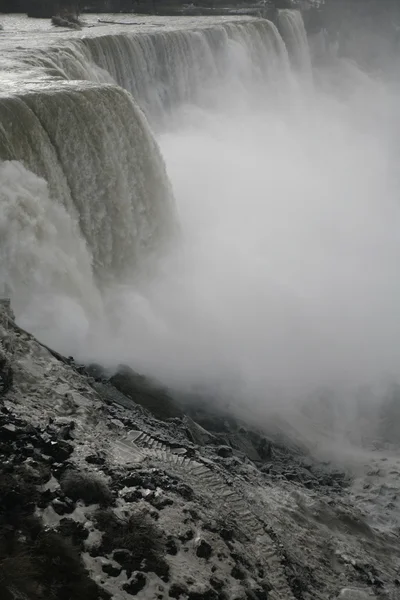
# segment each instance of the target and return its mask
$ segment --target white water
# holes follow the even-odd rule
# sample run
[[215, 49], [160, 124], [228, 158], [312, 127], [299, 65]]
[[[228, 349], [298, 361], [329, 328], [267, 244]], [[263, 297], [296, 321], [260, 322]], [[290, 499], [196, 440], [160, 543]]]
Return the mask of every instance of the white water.
[[[400, 371], [400, 323], [397, 317], [400, 295], [398, 276], [399, 244], [397, 90], [361, 72], [356, 66], [327, 56], [324, 68], [311, 72], [311, 58], [299, 15], [283, 12], [279, 22], [294, 65], [291, 69], [288, 52], [275, 27], [265, 21], [220, 26], [200, 31], [97, 38], [70, 44], [69, 61], [61, 61], [49, 51], [46, 55], [65, 77], [72, 77], [71, 64], [83, 78], [106, 82], [110, 76], [135, 95], [159, 131], [158, 139], [175, 192], [183, 237], [159, 264], [157, 276], [134, 284], [124, 268], [124, 278], [102, 285], [100, 312], [87, 307], [87, 302], [97, 304], [99, 292], [94, 284], [85, 300], [76, 302], [85, 319], [86, 342], [75, 343], [60, 330], [56, 312], [43, 333], [43, 318], [34, 301], [19, 316], [30, 328], [65, 352], [113, 365], [122, 361], [176, 386], [219, 384], [254, 408], [287, 404], [327, 387], [353, 411], [357, 388], [364, 385], [364, 402]], [[136, 158], [131, 163], [136, 180], [143, 175], [139, 149], [133, 124], [124, 148], [118, 142], [126, 120], [115, 114], [96, 136], [102, 153], [100, 166], [78, 147], [62, 159], [64, 173], [74, 154], [82, 167], [83, 175], [76, 166], [70, 188], [80, 188], [73, 194], [90, 252], [106, 243], [102, 258], [110, 274], [121, 261], [126, 265], [137, 235], [134, 228], [147, 217], [155, 236], [161, 213], [150, 216], [153, 196], [140, 195], [149, 201], [131, 222], [119, 206], [130, 184], [115, 193], [112, 211], [101, 186], [123, 186], [129, 170], [125, 161], [132, 151]], [[111, 161], [112, 184], [108, 184], [108, 167], [94, 188], [90, 188], [92, 173], [97, 173]], [[71, 331], [82, 331], [82, 319], [75, 309], [70, 313]], [[75, 126], [75, 140], [86, 130], [82, 119]], [[102, 210], [104, 229], [93, 226]], [[31, 62], [43, 66], [43, 57], [35, 56]], [[67, 290], [66, 301], [77, 296]], [[106, 124], [108, 107], [100, 120]], [[85, 214], [87, 204], [94, 209]]]

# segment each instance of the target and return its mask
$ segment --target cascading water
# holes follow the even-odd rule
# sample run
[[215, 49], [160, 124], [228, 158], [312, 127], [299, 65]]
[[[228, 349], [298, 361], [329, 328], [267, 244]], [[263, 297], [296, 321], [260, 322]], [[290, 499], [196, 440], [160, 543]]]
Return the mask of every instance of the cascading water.
[[[275, 93], [282, 92], [282, 79], [291, 77], [286, 47], [275, 25], [267, 20], [228, 23], [192, 30], [110, 35], [99, 37], [91, 37], [71, 42], [65, 48], [49, 49], [26, 59], [32, 65], [43, 68], [48, 74], [56, 74], [66, 79], [85, 79], [97, 82], [115, 82], [131, 93], [154, 125], [161, 122], [165, 126], [173, 116], [172, 111], [186, 102], [214, 107], [219, 96], [225, 105], [230, 93], [241, 94], [257, 80], [271, 83], [279, 77], [280, 83]], [[255, 94], [248, 94], [248, 100]]]
[[286, 43], [293, 62], [296, 68], [299, 69], [303, 76], [312, 77], [312, 67], [308, 42], [307, 35], [301, 15], [299, 12], [287, 9], [281, 9], [278, 14], [278, 27]]
[[[10, 285], [19, 318], [62, 350], [111, 365], [124, 361], [177, 387], [216, 381], [254, 407], [281, 404], [327, 387], [346, 400], [358, 385], [378, 382], [400, 369], [396, 312], [400, 297], [397, 281], [399, 211], [397, 203], [397, 92], [342, 60], [328, 55], [317, 72], [313, 66], [300, 13], [284, 10], [279, 12], [278, 27], [263, 19], [213, 23], [200, 21], [199, 26], [93, 35], [19, 54], [19, 65], [43, 78], [20, 92], [3, 95], [0, 100], [0, 154], [7, 161], [21, 161], [35, 176], [12, 162], [4, 164], [0, 176], [6, 179], [2, 227], [10, 219], [21, 240], [27, 230], [30, 243], [19, 246], [14, 234], [0, 239], [2, 255], [8, 257], [0, 276]], [[86, 334], [76, 343], [59, 330], [58, 320], [38, 309], [41, 285], [48, 296], [73, 300], [72, 318]], [[136, 100], [155, 130], [175, 193], [181, 234], [174, 248], [159, 241], [174, 238], [174, 207], [162, 160], [144, 117], [131, 98]], [[64, 229], [63, 241], [42, 275], [35, 257], [45, 255], [55, 240], [54, 227]], [[45, 216], [37, 199], [43, 195], [43, 207], [55, 202], [60, 210], [48, 215], [53, 225], [44, 236], [37, 224]], [[139, 277], [144, 259], [153, 252], [159, 255], [150, 277]], [[20, 177], [28, 183], [14, 189], [12, 179]], [[79, 265], [80, 274], [73, 274], [73, 264]]]
[[131, 277], [133, 268], [173, 232], [174, 220], [172, 194], [158, 149], [141, 112], [126, 92], [114, 86], [76, 85], [65, 83], [47, 88], [25, 89], [22, 94], [3, 97], [0, 101], [0, 112], [3, 119], [3, 142], [1, 147], [3, 158], [22, 161], [28, 169], [47, 179], [52, 197], [67, 209], [73, 218], [77, 219], [93, 258], [93, 267], [99, 278]]

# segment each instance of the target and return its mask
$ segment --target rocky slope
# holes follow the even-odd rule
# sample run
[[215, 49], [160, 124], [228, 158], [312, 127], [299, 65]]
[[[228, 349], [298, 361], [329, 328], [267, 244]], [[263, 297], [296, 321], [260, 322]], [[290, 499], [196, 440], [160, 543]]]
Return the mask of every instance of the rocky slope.
[[400, 598], [399, 551], [399, 529], [397, 503], [399, 469], [397, 459], [375, 455], [356, 475], [346, 474], [328, 464], [320, 464], [306, 449], [281, 433], [259, 431], [200, 402], [186, 404], [155, 384], [125, 368], [110, 378], [100, 366], [82, 367], [50, 350], [16, 325], [11, 312], [5, 303], [0, 306], [0, 457], [0, 597], [5, 600], [26, 599], [94, 600], [98, 598], [131, 599], [229, 600], [250, 599], [333, 599]]

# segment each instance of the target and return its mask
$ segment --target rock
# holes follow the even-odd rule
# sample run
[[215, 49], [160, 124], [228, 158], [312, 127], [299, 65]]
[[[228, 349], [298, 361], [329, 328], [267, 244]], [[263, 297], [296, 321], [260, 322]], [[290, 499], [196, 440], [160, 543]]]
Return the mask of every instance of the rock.
[[9, 424], [2, 425], [0, 429], [0, 441], [9, 441], [17, 439], [18, 435], [16, 426], [14, 424], [8, 423]]
[[224, 446], [226, 445], [218, 447], [217, 452], [218, 456], [225, 458], [227, 458], [231, 456], [233, 451], [231, 447], [229, 446]]
[[104, 564], [103, 563], [102, 568], [103, 572], [112, 577], [118, 577], [122, 571], [122, 567], [118, 565], [114, 565], [110, 562], [108, 562]]
[[188, 588], [182, 584], [177, 583], [173, 583], [175, 584], [172, 584], [169, 590], [169, 598], [178, 599], [179, 599], [183, 596], [187, 596], [189, 592], [188, 593]]
[[208, 559], [209, 559], [212, 553], [212, 548], [210, 544], [204, 540], [201, 540], [198, 545], [196, 551], [196, 555], [201, 558]]
[[105, 464], [105, 458], [101, 456], [98, 454], [90, 454], [92, 455], [88, 455], [85, 459], [89, 464], [98, 465], [100, 466]]
[[271, 441], [267, 440], [266, 438], [262, 438], [259, 445], [257, 449], [260, 456], [262, 460], [270, 460], [272, 457], [272, 446]]
[[55, 498], [57, 496], [57, 492], [48, 489], [43, 492], [42, 493], [38, 502], [38, 507], [42, 509], [46, 508]]
[[146, 583], [146, 576], [140, 572], [136, 572], [132, 577], [127, 583], [123, 585], [123, 589], [130, 595], [136, 595], [145, 587]]
[[63, 18], [59, 16], [52, 16], [51, 19], [52, 24], [55, 26], [63, 27], [67, 28], [80, 30], [81, 26], [77, 23], [69, 19]]
[[166, 543], [166, 550], [167, 554], [172, 555], [176, 555], [178, 552], [178, 547], [176, 541], [172, 539], [168, 539]]
[[217, 438], [189, 417], [185, 416], [183, 420], [186, 429], [186, 433], [189, 439], [194, 443], [200, 446], [204, 446], [208, 444], [215, 443]]
[[64, 440], [64, 441], [72, 439], [72, 435], [71, 434], [75, 427], [75, 422], [71, 421], [69, 424], [63, 425], [60, 429], [58, 433], [58, 437], [60, 440]]
[[84, 541], [89, 537], [89, 531], [80, 523], [70, 518], [63, 518], [59, 524], [58, 529], [63, 536], [71, 538], [72, 542], [77, 546], [82, 547]]
[[69, 514], [69, 513], [73, 512], [75, 506], [71, 506], [69, 503], [62, 501], [58, 498], [57, 498], [52, 501], [51, 505], [55, 512], [59, 515]]
[[194, 494], [193, 490], [189, 485], [181, 483], [180, 483], [175, 487], [174, 491], [180, 495], [185, 499], [188, 500], [192, 500], [194, 496]]
[[140, 490], [134, 489], [130, 489], [126, 490], [122, 490], [120, 494], [124, 499], [125, 501], [130, 503], [135, 502], [136, 502], [142, 499], [142, 494]]
[[210, 583], [215, 590], [220, 591], [223, 589], [224, 585], [224, 581], [220, 578], [214, 575], [210, 579]]
[[6, 394], [12, 386], [13, 382], [13, 372], [11, 366], [8, 361], [6, 357], [3, 355], [2, 350], [0, 345], [0, 396]]
[[366, 591], [354, 588], [343, 588], [336, 600], [374, 600], [375, 596]]
[[124, 366], [120, 366], [116, 374], [109, 379], [110, 383], [119, 391], [126, 396], [152, 413], [157, 418], [164, 420], [174, 417], [179, 417], [183, 414], [181, 409], [171, 395], [168, 394], [167, 390], [155, 382], [147, 378], [136, 373], [128, 367]]
[[122, 564], [133, 561], [132, 560], [132, 554], [129, 550], [125, 549], [117, 549], [113, 551], [112, 555], [114, 560], [119, 563]]
[[232, 529], [227, 528], [223, 528], [222, 530], [221, 528], [220, 534], [221, 538], [225, 540], [226, 541], [232, 541], [234, 537], [234, 533]]
[[235, 579], [243, 581], [246, 577], [246, 575], [244, 571], [237, 565], [236, 565], [232, 568], [231, 572], [231, 576]]
[[124, 429], [124, 424], [118, 419], [110, 419], [110, 424], [111, 424], [117, 429]]
[[193, 531], [190, 529], [188, 529], [185, 533], [179, 536], [179, 540], [183, 543], [187, 542], [193, 539], [194, 535]]
[[207, 589], [209, 590], [199, 591], [192, 591], [187, 595], [188, 600], [219, 600], [219, 595], [216, 591], [212, 589]]
[[255, 446], [249, 438], [248, 432], [240, 432], [229, 435], [229, 442], [233, 448], [238, 450], [247, 456], [251, 460], [257, 462], [261, 461], [261, 458]]
[[42, 449], [44, 453], [51, 457], [57, 462], [63, 462], [69, 458], [72, 453], [74, 449], [72, 445], [62, 440], [57, 441], [50, 438], [47, 434], [43, 434], [40, 440]]

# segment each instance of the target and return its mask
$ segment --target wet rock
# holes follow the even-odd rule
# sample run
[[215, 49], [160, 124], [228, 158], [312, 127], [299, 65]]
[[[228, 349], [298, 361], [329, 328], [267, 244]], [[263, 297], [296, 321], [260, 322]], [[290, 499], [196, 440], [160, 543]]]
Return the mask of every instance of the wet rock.
[[105, 458], [102, 456], [98, 454], [90, 454], [92, 455], [88, 455], [85, 459], [89, 464], [96, 465], [100, 466], [105, 464]]
[[121, 496], [123, 497], [126, 502], [130, 502], [130, 503], [139, 501], [143, 498], [142, 493], [138, 490], [134, 489], [130, 489], [125, 491], [124, 490], [121, 492]]
[[122, 477], [119, 483], [122, 487], [145, 487], [144, 484], [144, 478], [142, 474], [138, 472], [132, 472]]
[[209, 590], [201, 591], [192, 591], [187, 595], [188, 600], [219, 600], [219, 594], [213, 589], [207, 589]]
[[187, 542], [193, 539], [194, 535], [193, 531], [190, 529], [185, 532], [185, 533], [180, 536], [179, 535], [179, 540], [183, 543]]
[[189, 592], [187, 587], [183, 585], [178, 583], [173, 583], [175, 584], [172, 584], [169, 590], [169, 598], [178, 599], [179, 599], [183, 596], [187, 596]]
[[0, 429], [0, 441], [13, 441], [17, 439], [18, 435], [18, 431], [15, 425], [11, 423], [7, 423], [7, 424], [1, 426]]
[[181, 408], [168, 392], [157, 383], [147, 378], [136, 373], [127, 366], [120, 366], [116, 374], [111, 377], [109, 381], [113, 386], [123, 394], [152, 413], [157, 418], [164, 420], [173, 417], [179, 417], [183, 415]]
[[222, 528], [220, 532], [220, 535], [223, 540], [224, 538], [224, 541], [232, 541], [234, 537], [234, 534], [233, 529], [227, 528]]
[[40, 441], [43, 452], [49, 456], [57, 462], [61, 462], [65, 461], [69, 458], [72, 453], [74, 449], [72, 445], [67, 442], [61, 440], [59, 441], [52, 439], [47, 434], [43, 434]]
[[75, 545], [79, 547], [83, 547], [83, 543], [89, 535], [89, 531], [80, 523], [73, 519], [63, 518], [60, 522], [58, 528], [59, 532], [65, 537], [70, 538]]
[[176, 555], [178, 552], [178, 546], [175, 540], [171, 539], [168, 539], [166, 543], [166, 550], [167, 554], [172, 555]]
[[0, 347], [0, 396], [4, 395], [9, 391], [12, 386], [13, 382], [13, 372], [11, 366], [5, 356], [2, 355], [2, 351]]
[[217, 438], [204, 428], [189, 417], [185, 415], [183, 422], [185, 426], [186, 432], [188, 439], [199, 446], [204, 446], [208, 444], [216, 443]]
[[229, 441], [232, 447], [238, 450], [247, 456], [251, 460], [256, 462], [260, 462], [261, 458], [255, 446], [252, 442], [247, 432], [243, 432], [239, 433], [229, 434]]
[[188, 485], [182, 483], [178, 483], [180, 484], [177, 484], [174, 490], [172, 491], [174, 491], [185, 499], [188, 500], [192, 500], [194, 496], [194, 493], [192, 488]]
[[233, 578], [241, 581], [245, 579], [246, 577], [246, 575], [243, 569], [237, 565], [236, 565], [232, 568], [231, 573], [231, 575]]
[[224, 581], [220, 578], [214, 575], [210, 579], [210, 583], [213, 588], [218, 591], [220, 591], [223, 589], [224, 585]]
[[261, 587], [256, 587], [246, 592], [248, 593], [248, 597], [252, 599], [253, 600], [268, 600], [269, 596], [269, 590], [264, 589]]
[[231, 456], [233, 452], [232, 448], [230, 446], [222, 445], [224, 446], [219, 446], [217, 449], [217, 455], [223, 458], [227, 458]]
[[103, 572], [112, 577], [118, 577], [122, 571], [122, 567], [114, 565], [110, 562], [103, 564], [102, 567]]
[[57, 498], [52, 501], [51, 505], [54, 511], [59, 515], [69, 514], [73, 512], [74, 508], [74, 505], [67, 502], [63, 501], [58, 498]]
[[114, 428], [122, 430], [123, 428], [124, 430], [124, 424], [118, 419], [110, 419], [110, 423]]
[[146, 575], [140, 572], [136, 572], [132, 577], [127, 583], [123, 585], [124, 591], [131, 595], [136, 595], [145, 587], [146, 583]]
[[46, 508], [57, 496], [57, 492], [56, 491], [52, 491], [48, 489], [43, 492], [40, 497], [38, 501], [38, 507], [42, 509]]
[[129, 550], [125, 549], [117, 549], [113, 551], [112, 555], [114, 560], [119, 563], [123, 565], [124, 564], [132, 561], [132, 554]]
[[151, 493], [144, 496], [144, 499], [149, 502], [152, 506], [158, 510], [163, 510], [165, 507], [173, 505], [173, 501], [171, 499], [164, 496], [157, 494]]
[[259, 444], [257, 449], [260, 456], [262, 460], [270, 460], [272, 457], [272, 446], [271, 441], [267, 440], [266, 438], [262, 438], [262, 439]]
[[212, 548], [210, 544], [204, 540], [201, 540], [198, 545], [196, 551], [196, 555], [201, 558], [208, 559], [209, 559], [212, 554]]

